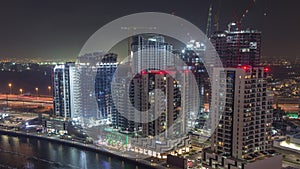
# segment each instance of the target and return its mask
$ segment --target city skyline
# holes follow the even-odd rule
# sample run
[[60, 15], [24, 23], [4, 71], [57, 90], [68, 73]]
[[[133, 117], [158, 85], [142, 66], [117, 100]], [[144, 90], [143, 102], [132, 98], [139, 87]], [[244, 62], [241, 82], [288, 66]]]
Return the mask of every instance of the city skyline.
[[[177, 110], [185, 107], [186, 103], [182, 105], [177, 103], [182, 97], [180, 93], [184, 92], [189, 99], [187, 103], [189, 104], [198, 99], [191, 99], [194, 91], [190, 85], [188, 86], [189, 92], [185, 92], [185, 87], [180, 90], [180, 85], [161, 70], [141, 71], [142, 78], [136, 78], [130, 91], [135, 91], [128, 94], [134, 97], [138, 103], [143, 100], [146, 104], [148, 101], [147, 96], [142, 96], [140, 92], [146, 89], [142, 84], [155, 84], [155, 89], [161, 87], [171, 93], [168, 97], [167, 102], [163, 102], [164, 98], [156, 99], [157, 95], [155, 93], [155, 99], [151, 97], [151, 103], [156, 105], [164, 111], [165, 103], [169, 103], [166, 108], [168, 117], [166, 121], [169, 123], [164, 123], [164, 113], [161, 119], [160, 123], [155, 123], [155, 127], [147, 124], [142, 127], [135, 127], [135, 124], [127, 124], [126, 120], [122, 119], [122, 114], [110, 117], [105, 121], [109, 122], [109, 119], [118, 119], [120, 123], [115, 126], [105, 125], [105, 127], [101, 127], [99, 131], [89, 127], [83, 129], [76, 125], [78, 119], [75, 115], [76, 111], [72, 110], [73, 106], [82, 109], [88, 108], [88, 112], [93, 111], [93, 115], [97, 114], [91, 109], [105, 108], [107, 112], [111, 111], [109, 97], [110, 93], [108, 89], [110, 85], [105, 84], [99, 85], [98, 80], [108, 83], [113, 70], [108, 67], [113, 66], [117, 66], [110, 62], [116, 62], [116, 55], [112, 54], [94, 53], [93, 54], [82, 56], [78, 64], [80, 72], [85, 78], [81, 80], [88, 90], [80, 90], [81, 92], [71, 87], [73, 80], [77, 79], [73, 74], [74, 63], [67, 63], [64, 65], [57, 65], [53, 70], [54, 111], [52, 111], [53, 115], [50, 119], [45, 119], [41, 125], [32, 125], [33, 121], [28, 121], [28, 126], [37, 126], [36, 131], [44, 130], [43, 135], [49, 135], [53, 134], [60, 135], [60, 139], [66, 141], [71, 138], [80, 140], [78, 137], [86, 137], [85, 143], [89, 141], [89, 137], [94, 139], [94, 146], [106, 147], [107, 146], [115, 146], [122, 151], [126, 151], [127, 154], [138, 153], [135, 155], [145, 155], [154, 157], [163, 161], [168, 158], [166, 154], [183, 159], [188, 160], [195, 160], [201, 158], [203, 159], [202, 167], [211, 168], [210, 163], [220, 166], [229, 166], [239, 168], [247, 168], [253, 166], [260, 168], [265, 168], [265, 166], [270, 164], [277, 168], [281, 167], [282, 156], [270, 149], [269, 145], [274, 137], [271, 137], [271, 127], [270, 123], [272, 118], [271, 112], [271, 104], [265, 96], [269, 97], [266, 79], [269, 69], [264, 67], [241, 66], [238, 68], [235, 67], [241, 63], [250, 63], [251, 59], [245, 55], [241, 55], [243, 58], [240, 63], [236, 62], [228, 61], [228, 63], [233, 63], [230, 68], [225, 68], [228, 78], [220, 75], [220, 79], [214, 78], [222, 84], [226, 78], [226, 89], [221, 89], [227, 93], [223, 93], [216, 83], [212, 83], [212, 91], [211, 95], [212, 105], [208, 114], [214, 114], [214, 109], [220, 105], [220, 113], [224, 110], [226, 114], [218, 126], [215, 121], [211, 121], [212, 126], [217, 126], [217, 134], [212, 136], [211, 144], [212, 150], [207, 147], [202, 152], [202, 158], [200, 152], [193, 157], [182, 158], [182, 152], [187, 153], [191, 155], [195, 149], [191, 150], [190, 144], [194, 147], [201, 142], [201, 131], [210, 131], [206, 129], [211, 127], [201, 123], [202, 119], [210, 121], [206, 116], [206, 112], [190, 114], [186, 126], [200, 124], [189, 132], [190, 137], [184, 136], [179, 143], [173, 139], [168, 139], [165, 145], [164, 140], [152, 142], [151, 147], [147, 145], [146, 147], [141, 149], [139, 145], [144, 144], [146, 140], [149, 144], [153, 135], [157, 138], [157, 133], [150, 132], [161, 132], [166, 129], [168, 134], [180, 134], [180, 129], [175, 126], [169, 129], [170, 122], [172, 124], [174, 119], [178, 118]], [[179, 51], [183, 60], [189, 65], [188, 69], [193, 71], [202, 72], [201, 65], [198, 64], [202, 59], [201, 54], [205, 51], [205, 47], [201, 49], [201, 43], [192, 41], [183, 51]], [[131, 50], [140, 49], [143, 51], [142, 55], [133, 55], [132, 59], [134, 60], [139, 56], [146, 60], [151, 60], [152, 52], [148, 49], [153, 47], [160, 49], [167, 45], [162, 36], [151, 36], [148, 37], [149, 43], [141, 43], [139, 47], [135, 41], [132, 41]], [[91, 97], [93, 99], [88, 99], [79, 105], [69, 100], [77, 97], [84, 98], [86, 93], [90, 97], [94, 92], [96, 96], [98, 92], [97, 87], [101, 87], [108, 92], [105, 97], [97, 97], [99, 108], [95, 105], [96, 97]], [[252, 38], [248, 45], [250, 35], [247, 35], [247, 38], [242, 38], [241, 44], [248, 43], [243, 45], [245, 52], [249, 52], [247, 49], [260, 51], [260, 43], [257, 43], [257, 48], [251, 48], [254, 47], [250, 43], [259, 42], [260, 38]], [[127, 88], [121, 89], [124, 84], [123, 79], [118, 78], [119, 82], [115, 83], [116, 87], [117, 93], [121, 100], [117, 101], [124, 109], [125, 102], [121, 101]], [[228, 51], [223, 48], [234, 51], [236, 46], [214, 43], [215, 46], [223, 46], [224, 48], [217, 47], [218, 53], [221, 50]], [[85, 68], [88, 60], [92, 67], [99, 66], [98, 69], [93, 69], [94, 73]], [[91, 127], [95, 127], [99, 124], [103, 122], [96, 119], [91, 119]], [[6, 99], [11, 98], [23, 99], [21, 92], [19, 96], [15, 96], [12, 94], [6, 95]], [[47, 103], [44, 98], [39, 98], [38, 93], [31, 99], [43, 101], [41, 104]], [[219, 57], [228, 57], [236, 61], [234, 52], [229, 55], [226, 54]], [[145, 62], [160, 64], [163, 59], [155, 60]], [[200, 133], [200, 138], [195, 144], [195, 140], [191, 144], [191, 137], [199, 137]], [[145, 93], [151, 95], [154, 85]], [[146, 136], [145, 139], [138, 137], [140, 132]], [[108, 78], [106, 82], [97, 78], [97, 77]], [[176, 150], [172, 146], [175, 142], [178, 145]], [[137, 112], [132, 114], [135, 119], [139, 113]], [[250, 33], [244, 30], [237, 34]], [[98, 59], [104, 56], [112, 56], [112, 58], [104, 57], [102, 60]], [[97, 76], [96, 71], [99, 75], [103, 73], [107, 75], [102, 76]], [[192, 165], [202, 165], [198, 161]], [[105, 65], [102, 73], [98, 71]], [[217, 68], [213, 69], [223, 72], [221, 68]], [[233, 132], [229, 132], [228, 128], [233, 128]], [[232, 142], [228, 141], [228, 137], [232, 137]], [[214, 77], [220, 73], [216, 70]], [[133, 64], [142, 64], [137, 62], [130, 62]], [[253, 36], [256, 37], [256, 32], [252, 32]], [[182, 87], [191, 82], [187, 83], [182, 83]], [[21, 126], [18, 130], [24, 132]], [[222, 100], [227, 102], [225, 103], [218, 102]], [[15, 104], [10, 101], [11, 107]], [[240, 116], [239, 113], [244, 113], [244, 116]], [[192, 119], [198, 118], [194, 123]], [[95, 87], [95, 92], [90, 91]], [[253, 140], [248, 142], [248, 137]], [[237, 143], [236, 150], [233, 146]], [[224, 162], [218, 161], [225, 158]], [[160, 83], [167, 79], [166, 83]], [[248, 135], [244, 135], [244, 132], [248, 132]], [[184, 165], [191, 165], [190, 163], [186, 164], [182, 163]], [[225, 42], [222, 40], [216, 43]], [[257, 160], [258, 157], [264, 160]], [[226, 95], [226, 99], [221, 98]], [[74, 126], [74, 130], [69, 128]], [[238, 134], [238, 138], [233, 136]], [[173, 164], [169, 160], [168, 164]], [[9, 82], [8, 87], [12, 86]], [[107, 102], [99, 102], [102, 101], [107, 100]], [[230, 32], [226, 33], [231, 36]], [[195, 49], [195, 53], [191, 52]], [[221, 105], [225, 105], [224, 109]], [[49, 114], [51, 117], [51, 109]], [[87, 131], [87, 135], [83, 134]], [[62, 134], [66, 134], [65, 138]], [[112, 153], [118, 154], [116, 151]], [[198, 109], [198, 106], [193, 107]], [[182, 130], [186, 129], [183, 126]], [[235, 153], [239, 156], [230, 153]], [[123, 74], [127, 72], [122, 71]], [[227, 150], [223, 152], [220, 150]], [[104, 61], [109, 63], [103, 63]], [[78, 93], [84, 93], [83, 95]], [[252, 121], [254, 118], [255, 122]], [[229, 134], [232, 136], [227, 136]]]
[[[254, 0], [160, 1], [156, 0], [148, 1], [93, 1], [82, 3], [76, 0], [70, 1], [45, 0], [41, 2], [35, 0], [3, 2], [0, 8], [0, 38], [0, 119], [0, 166], [8, 168], [107, 168], [126, 169], [133, 168], [190, 169], [284, 169], [300, 167], [300, 54], [297, 49], [300, 25], [297, 21], [300, 17], [297, 7], [300, 3], [295, 0], [287, 2], [276, 0]], [[97, 154], [89, 155], [92, 151]]]

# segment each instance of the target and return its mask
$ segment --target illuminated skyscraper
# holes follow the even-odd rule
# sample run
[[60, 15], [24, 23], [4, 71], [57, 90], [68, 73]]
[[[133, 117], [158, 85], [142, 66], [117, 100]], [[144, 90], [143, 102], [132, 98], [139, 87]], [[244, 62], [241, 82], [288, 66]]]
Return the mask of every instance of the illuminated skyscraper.
[[260, 62], [261, 54], [261, 32], [254, 30], [239, 30], [235, 23], [230, 23], [227, 30], [222, 32], [218, 32], [212, 35], [211, 41], [215, 48], [218, 53], [224, 67], [234, 67], [240, 65], [244, 65], [259, 66]]
[[119, 114], [118, 127], [120, 131], [131, 135], [131, 143], [133, 147], [140, 147], [144, 148], [143, 152], [149, 152], [153, 156], [158, 156], [162, 152], [173, 150], [174, 147], [180, 147], [188, 144], [188, 132], [192, 125], [191, 115], [198, 111], [199, 107], [199, 98], [197, 94], [198, 91], [196, 81], [190, 70], [184, 66], [183, 61], [176, 55], [172, 53], [172, 46], [164, 41], [164, 37], [158, 35], [148, 34], [134, 37], [132, 45], [131, 66], [127, 71], [120, 71], [117, 73], [129, 72], [129, 74], [124, 74], [119, 78], [114, 79], [113, 84], [115, 89], [119, 89], [113, 91], [116, 97], [114, 100]]
[[[202, 128], [204, 125], [205, 120], [202, 118], [207, 114], [205, 113], [204, 112], [204, 107], [205, 91], [208, 90], [209, 82], [208, 74], [203, 62], [204, 54], [205, 56], [205, 51], [206, 49], [204, 44], [196, 41], [192, 40], [187, 45], [179, 54], [180, 57], [185, 63], [184, 69], [191, 71], [196, 80], [199, 93], [198, 93], [200, 100], [199, 108], [197, 112], [193, 115], [192, 119], [197, 119], [194, 124], [196, 128]], [[191, 103], [194, 100], [190, 100]]]
[[[272, 111], [272, 98], [268, 95], [266, 78], [268, 69], [261, 67], [242, 66], [237, 68], [224, 68], [224, 71], [220, 68], [214, 68], [213, 76], [212, 93], [211, 116], [215, 116], [211, 122], [211, 126], [217, 126], [211, 140], [211, 148], [205, 149], [202, 155], [203, 161], [203, 166], [207, 168], [272, 168], [277, 169], [281, 168], [281, 156], [270, 150], [272, 142], [271, 137]], [[219, 121], [219, 115], [222, 118]]]
[[97, 70], [95, 82], [95, 91], [98, 107], [99, 117], [102, 119], [110, 119], [108, 120], [115, 124], [117, 123], [117, 111], [113, 103], [111, 92], [111, 85], [112, 79], [117, 68], [118, 63], [117, 62], [117, 55], [112, 53], [108, 53], [107, 55], [106, 53], [97, 67]]
[[67, 64], [60, 65], [56, 65], [54, 68], [53, 88], [54, 96], [54, 115], [59, 116], [67, 118], [74, 118], [74, 89], [74, 85], [75, 67], [75, 63], [65, 63]]
[[[142, 112], [146, 112], [145, 114], [140, 116], [146, 123], [142, 124], [142, 137], [153, 136], [157, 136], [162, 133], [166, 131], [170, 133], [170, 135], [175, 135], [177, 130], [178, 134], [183, 132], [184, 128], [182, 124], [175, 124], [176, 120], [179, 121], [181, 106], [182, 106], [180, 89], [181, 87], [178, 81], [172, 77], [172, 76], [161, 70], [150, 70], [148, 71], [143, 71], [132, 80], [130, 88], [130, 94], [135, 97], [130, 97], [132, 105], [137, 109]], [[166, 132], [165, 136], [169, 135]], [[186, 117], [182, 117], [183, 119]]]
[[164, 37], [160, 35], [146, 34], [144, 35], [139, 35], [132, 38], [131, 50], [132, 52], [131, 60], [132, 62], [132, 71], [136, 73], [140, 72], [145, 69], [159, 69], [161, 70], [168, 66], [174, 66], [175, 59], [172, 55], [173, 46], [165, 42], [165, 41]]
[[[139, 73], [136, 77], [132, 79], [132, 83], [130, 89], [131, 95], [133, 96], [131, 102], [139, 111], [148, 111], [148, 116], [143, 118], [150, 122], [142, 124], [142, 136], [155, 136], [165, 131], [173, 134], [170, 135], [175, 135], [175, 130], [181, 134], [187, 131], [186, 127], [190, 126], [186, 120], [190, 115], [190, 113], [195, 113], [196, 99], [192, 96], [196, 95], [195, 91], [197, 91], [195, 83], [188, 83], [192, 75], [186, 75], [189, 73], [184, 73], [185, 71], [190, 73], [193, 70], [190, 70], [178, 61], [177, 55], [173, 54], [173, 46], [165, 42], [165, 38], [163, 36], [155, 34], [136, 35], [133, 39], [133, 42], [131, 46], [132, 52], [132, 64], [133, 72]], [[182, 128], [180, 129], [175, 127], [175, 121], [182, 117], [182, 124], [176, 124]], [[153, 105], [153, 110], [149, 110], [149, 105]], [[190, 98], [188, 102], [186, 97], [189, 95]], [[180, 70], [173, 69], [177, 66]], [[182, 75], [180, 78], [176, 72]], [[183, 112], [180, 117], [179, 111]], [[154, 92], [159, 90], [164, 92]], [[170, 75], [171, 72], [175, 74]], [[172, 125], [174, 129], [170, 128]]]
[[78, 86], [76, 90], [78, 94], [77, 96], [79, 105], [79, 110], [78, 110], [82, 118], [86, 121], [83, 122], [88, 125], [91, 125], [96, 122], [94, 122], [90, 121], [93, 120], [100, 119], [100, 114], [98, 110], [98, 105], [96, 97], [95, 86], [96, 76], [99, 65], [104, 54], [105, 53], [99, 52], [94, 52], [96, 53], [91, 53], [83, 55], [84, 56], [79, 56], [76, 63], [76, 74]]
[[[114, 82], [115, 87], [120, 86], [120, 90], [113, 92], [118, 93], [116, 105], [120, 114], [119, 125], [121, 132], [134, 134], [131, 140], [131, 145], [139, 147], [147, 143], [143, 148], [152, 152], [160, 153], [164, 151], [169, 151], [178, 146], [183, 146], [188, 144], [188, 132], [190, 131], [192, 124], [191, 115], [196, 111], [197, 107], [193, 101], [197, 99], [194, 90], [196, 87], [190, 78], [192, 78], [190, 71], [183, 70], [179, 73], [171, 70], [144, 70], [133, 78], [115, 79], [118, 83]], [[129, 92], [125, 90], [129, 88]]]
[[[138, 118], [139, 113], [131, 103], [129, 97], [130, 99], [130, 94], [129, 89], [131, 78], [132, 77], [128, 76], [128, 72], [130, 72], [130, 68], [129, 65], [119, 65], [118, 68], [118, 77], [113, 79], [112, 87], [116, 90], [111, 91], [115, 97], [113, 98], [114, 100], [114, 104], [117, 108], [118, 112], [115, 120], [116, 124], [115, 122], [112, 127], [120, 129], [121, 132], [124, 132], [131, 133], [135, 131], [138, 131], [141, 126], [140, 123], [135, 123], [141, 120]], [[134, 120], [128, 120], [130, 119], [136, 119]]]
[[100, 52], [96, 52], [98, 53], [93, 53], [84, 55], [79, 57], [76, 66], [78, 82], [78, 95], [80, 96], [78, 99], [80, 104], [79, 111], [82, 117], [87, 120], [87, 124], [92, 125], [93, 121], [88, 120], [101, 120], [107, 124], [111, 124], [115, 118], [116, 110], [112, 101], [111, 90], [111, 84], [112, 78], [118, 65], [117, 60], [117, 55], [112, 53], [105, 54]]

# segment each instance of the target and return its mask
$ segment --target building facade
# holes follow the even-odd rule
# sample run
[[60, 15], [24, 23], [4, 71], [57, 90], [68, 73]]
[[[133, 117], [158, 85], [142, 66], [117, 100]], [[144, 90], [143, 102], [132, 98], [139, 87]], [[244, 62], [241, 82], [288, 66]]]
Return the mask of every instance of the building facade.
[[[204, 112], [205, 94], [208, 92], [209, 88], [209, 78], [208, 73], [204, 64], [204, 60], [206, 49], [205, 44], [192, 40], [191, 40], [182, 51], [179, 52], [179, 57], [183, 60], [185, 64], [184, 69], [187, 70], [191, 71], [191, 72], [195, 78], [197, 86], [197, 90], [193, 91], [195, 92], [198, 91], [199, 99], [199, 109], [192, 115], [192, 119], [197, 119], [193, 122], [196, 122], [192, 125], [197, 129], [203, 129], [206, 120], [205, 117], [207, 114], [207, 112]], [[193, 102], [192, 98], [189, 102]]]
[[118, 65], [117, 58], [117, 54], [109, 53], [95, 52], [78, 57], [76, 65], [76, 79], [77, 85], [76, 89], [77, 93], [78, 111], [82, 118], [85, 124], [89, 126], [107, 124], [112, 124], [112, 122], [115, 122], [116, 110], [112, 101], [111, 90], [111, 82]]
[[53, 90], [54, 110], [54, 115], [63, 117], [68, 118], [74, 118], [74, 92], [73, 94], [74, 88], [74, 77], [76, 72], [75, 71], [75, 63], [68, 63], [61, 65], [57, 65], [54, 67], [53, 78]]
[[235, 23], [228, 24], [228, 30], [214, 33], [211, 38], [211, 41], [215, 48], [221, 60], [224, 67], [234, 67], [240, 65], [244, 65], [259, 66], [261, 57], [261, 32], [254, 30], [239, 30]]
[[76, 88], [78, 101], [79, 108], [78, 106], [78, 111], [83, 120], [84, 124], [89, 125], [93, 125], [91, 124], [95, 122], [90, 121], [99, 118], [98, 110], [98, 106], [95, 91], [95, 82], [98, 66], [104, 54], [105, 53], [99, 52], [94, 52], [96, 53], [91, 53], [80, 56], [77, 58], [76, 67], [77, 89]]
[[188, 132], [194, 124], [192, 115], [198, 111], [199, 107], [199, 100], [197, 83], [192, 72], [188, 67], [176, 66], [176, 58], [178, 55], [172, 53], [172, 46], [165, 42], [163, 37], [159, 35], [148, 34], [134, 37], [131, 46], [132, 51], [130, 65], [121, 65], [117, 74], [124, 74], [119, 77], [114, 79], [113, 84], [114, 88], [119, 90], [114, 90], [114, 99], [118, 112], [118, 122], [115, 128], [118, 128], [120, 132], [130, 135], [132, 147], [137, 148], [133, 151], [146, 152], [154, 152], [150, 154], [156, 156], [162, 152], [169, 151], [178, 146], [180, 147], [188, 144]]
[[165, 40], [163, 36], [154, 34], [145, 34], [143, 35], [139, 35], [132, 38], [131, 50], [132, 54], [131, 53], [132, 70], [133, 72], [138, 73], [145, 69], [159, 69], [163, 70], [164, 69], [168, 66], [173, 66], [175, 63], [175, 59], [172, 55], [173, 46], [165, 42]]
[[109, 119], [113, 124], [117, 124], [117, 111], [115, 107], [112, 99], [111, 88], [111, 82], [118, 65], [117, 59], [117, 55], [112, 53], [108, 53], [107, 55], [106, 53], [97, 67], [97, 71], [95, 81], [95, 93], [97, 101], [98, 109], [98, 113], [97, 117], [101, 119]]
[[[267, 159], [272, 156], [278, 156], [275, 152], [270, 151], [272, 142], [271, 138], [272, 114], [273, 110], [272, 105], [272, 99], [268, 94], [266, 81], [267, 75], [267, 69], [260, 67], [243, 66], [236, 68], [215, 68], [213, 74], [212, 96], [211, 111], [212, 120], [211, 121], [211, 126], [217, 126], [211, 138], [211, 147], [205, 150], [202, 155], [203, 161], [203, 165], [207, 168], [244, 168], [260, 159]], [[276, 167], [281, 169], [281, 165]]]

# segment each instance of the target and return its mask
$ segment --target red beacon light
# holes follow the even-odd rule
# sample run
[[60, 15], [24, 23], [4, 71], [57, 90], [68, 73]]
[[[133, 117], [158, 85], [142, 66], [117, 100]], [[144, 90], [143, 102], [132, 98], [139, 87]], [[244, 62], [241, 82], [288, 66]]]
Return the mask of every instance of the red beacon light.
[[265, 67], [264, 70], [264, 72], [269, 72], [269, 68], [267, 67]]
[[152, 70], [148, 72], [151, 74], [158, 74], [163, 75], [168, 73], [162, 70]]
[[250, 69], [250, 66], [245, 65], [240, 67], [241, 68], [246, 71]]

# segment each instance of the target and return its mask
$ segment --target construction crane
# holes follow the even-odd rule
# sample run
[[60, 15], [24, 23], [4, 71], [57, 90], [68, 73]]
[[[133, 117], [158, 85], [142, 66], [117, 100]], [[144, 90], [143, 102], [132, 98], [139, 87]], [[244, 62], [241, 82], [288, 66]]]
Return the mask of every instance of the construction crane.
[[[256, 1], [257, 0], [251, 0], [248, 5], [243, 12], [240, 18], [238, 17], [236, 13], [235, 12], [235, 16], [236, 24], [240, 26], [241, 26], [243, 21], [249, 12], [250, 9], [255, 5]], [[263, 15], [266, 16], [267, 16], [268, 11], [267, 10], [268, 3], [267, 1], [269, 0], [265, 0], [264, 11]]]
[[217, 11], [214, 16], [214, 23], [215, 31], [217, 31], [218, 33], [219, 29], [219, 21], [220, 17], [219, 19], [221, 9], [221, 5], [222, 1], [220, 0], [218, 2], [218, 7]]
[[213, 5], [217, 3], [216, 0], [214, 1], [212, 0], [209, 7], [208, 14], [206, 29], [206, 34], [209, 39], [212, 33], [213, 33], [212, 30], [212, 16], [214, 20], [213, 19], [214, 24], [213, 22], [214, 29], [215, 31], [219, 31], [219, 18], [221, 6], [221, 0], [217, 0], [218, 2], [218, 9], [213, 16], [213, 10], [214, 12]]
[[257, 0], [251, 0], [247, 7], [247, 9], [246, 7], [241, 16], [242, 17], [238, 17], [237, 13], [233, 14], [236, 16], [234, 16], [236, 21], [237, 27], [238, 25], [238, 29], [240, 32], [241, 28], [241, 27], [243, 20], [249, 12], [249, 11], [254, 5], [256, 1]]
[[[237, 27], [238, 31], [241, 32], [242, 28], [242, 22], [244, 18], [245, 18], [249, 11], [252, 7], [255, 4], [256, 0], [251, 0], [247, 7], [243, 12], [240, 18], [238, 16], [236, 12], [234, 15], [236, 21], [235, 23]], [[238, 43], [237, 45], [239, 50], [238, 51], [239, 55], [238, 60], [238, 64], [240, 61], [240, 56], [241, 58], [240, 51], [241, 45], [240, 38], [241, 34], [239, 33], [237, 35], [237, 40], [238, 38], [237, 43]], [[229, 32], [231, 28], [231, 26], [232, 24], [229, 24]]]
[[211, 34], [211, 24], [212, 10], [212, 3], [211, 3], [209, 8], [208, 15], [207, 23], [206, 30], [206, 36], [209, 38]]
[[251, 0], [249, 4], [248, 5], [248, 6], [244, 11], [239, 21], [240, 25], [241, 24], [244, 18], [245, 18], [249, 11], [254, 5], [256, 1], [257, 0]]

